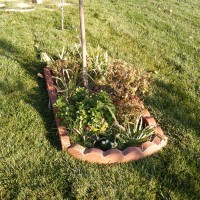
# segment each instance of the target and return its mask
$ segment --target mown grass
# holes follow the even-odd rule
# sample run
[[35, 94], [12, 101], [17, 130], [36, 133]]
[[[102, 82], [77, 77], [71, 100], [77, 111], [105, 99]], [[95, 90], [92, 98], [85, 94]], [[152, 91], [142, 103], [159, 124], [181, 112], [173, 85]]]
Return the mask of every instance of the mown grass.
[[118, 0], [99, 0], [85, 1], [85, 15], [87, 38], [87, 42], [94, 46], [99, 45], [106, 50], [114, 57], [133, 63], [136, 67], [142, 67], [148, 70], [155, 70], [159, 73], [153, 75], [155, 81], [152, 84], [153, 94], [145, 99], [146, 105], [162, 127], [169, 139], [169, 145], [158, 153], [142, 160], [135, 162], [105, 166], [90, 164], [75, 160], [68, 155], [61, 152], [60, 145], [52, 112], [48, 108], [48, 97], [44, 79], [37, 77], [37, 72], [42, 73], [45, 64], [40, 61], [39, 55], [33, 45], [39, 45], [40, 50], [56, 56], [57, 50], [61, 50], [64, 44], [69, 46], [78, 41], [79, 30], [78, 5], [76, 0], [70, 0], [75, 5], [65, 8], [65, 30], [61, 31], [61, 15], [59, 9], [53, 6], [54, 12], [42, 9], [50, 4], [38, 6], [34, 12], [24, 13], [13, 13], [0, 11], [0, 136], [0, 199], [151, 199], [200, 199], [200, 149], [199, 145], [200, 115], [200, 28], [200, 2], [196, 0], [189, 0], [181, 1], [171, 0], [164, 2], [160, 0], [139, 1], [133, 0], [122, 1]]

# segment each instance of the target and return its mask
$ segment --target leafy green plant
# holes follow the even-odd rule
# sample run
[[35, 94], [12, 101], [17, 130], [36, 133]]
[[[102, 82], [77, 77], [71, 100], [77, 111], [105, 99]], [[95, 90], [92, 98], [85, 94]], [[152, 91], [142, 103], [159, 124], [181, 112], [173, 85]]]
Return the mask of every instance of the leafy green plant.
[[130, 121], [129, 120], [129, 119], [126, 120], [123, 125], [121, 125], [114, 119], [115, 121], [111, 127], [107, 130], [106, 134], [102, 135], [94, 136], [92, 137], [94, 146], [99, 147], [104, 150], [111, 149], [109, 148], [114, 148], [123, 149], [129, 146], [138, 145], [151, 139], [151, 136], [154, 135], [154, 128], [153, 126], [149, 126], [143, 127], [142, 122], [142, 118], [138, 117], [136, 121], [134, 123]]
[[135, 122], [135, 123], [132, 122], [127, 118], [124, 123], [122, 127], [121, 125], [120, 132], [117, 136], [116, 136], [118, 140], [121, 144], [123, 146], [124, 144], [128, 145], [132, 145], [139, 144], [143, 142], [146, 142], [149, 138], [151, 136], [154, 134], [154, 126], [149, 126], [143, 127], [143, 122], [142, 117], [138, 117]]
[[80, 63], [80, 58], [81, 56], [80, 51], [80, 47], [76, 44], [74, 44], [72, 48], [67, 48], [67, 50], [63, 47], [61, 52], [58, 51], [58, 59], [55, 60], [45, 52], [40, 53], [41, 59], [42, 60], [46, 62], [47, 62], [49, 68], [50, 67], [51, 68], [55, 85], [56, 88], [58, 93], [65, 95], [65, 98], [69, 99], [73, 94], [75, 91], [77, 84], [78, 81], [80, 81], [80, 67], [79, 69]]
[[79, 74], [78, 68], [76, 68], [76, 71], [74, 71], [70, 69], [65, 68], [60, 70], [60, 76], [53, 76], [54, 79], [56, 83], [57, 92], [59, 93], [63, 93], [66, 99], [69, 99], [74, 93], [76, 88], [78, 76]]
[[99, 45], [97, 48], [93, 48], [89, 45], [88, 44], [88, 49], [87, 64], [89, 76], [89, 78], [97, 82], [98, 83], [102, 83], [103, 80], [105, 83], [105, 77], [107, 73], [109, 64], [110, 63], [110, 59], [107, 52], [104, 52], [102, 48]]
[[111, 148], [119, 148], [123, 149], [128, 145], [132, 145], [139, 144], [148, 140], [150, 136], [154, 134], [154, 127], [150, 127], [148, 126], [144, 128], [142, 125], [142, 118], [138, 117], [135, 123], [132, 122], [127, 118], [123, 125], [120, 125], [115, 116], [115, 108], [111, 101], [110, 97], [108, 95], [105, 91], [100, 91], [102, 92], [95, 94], [91, 94], [89, 97], [85, 88], [79, 86], [74, 94], [70, 99], [66, 99], [64, 96], [60, 96], [55, 105], [59, 110], [57, 116], [62, 118], [64, 124], [67, 125], [69, 132], [74, 140], [81, 142], [88, 147], [99, 147], [105, 150]]
[[104, 91], [94, 94], [88, 95], [86, 89], [82, 87], [78, 87], [75, 92], [70, 99], [66, 99], [65, 96], [60, 96], [55, 105], [59, 110], [57, 116], [62, 118], [63, 123], [67, 125], [71, 133], [79, 134], [81, 136], [85, 143], [87, 139], [91, 139], [95, 135], [103, 135], [112, 124], [114, 120], [109, 110], [112, 110], [113, 113], [115, 113], [115, 108], [108, 94]]

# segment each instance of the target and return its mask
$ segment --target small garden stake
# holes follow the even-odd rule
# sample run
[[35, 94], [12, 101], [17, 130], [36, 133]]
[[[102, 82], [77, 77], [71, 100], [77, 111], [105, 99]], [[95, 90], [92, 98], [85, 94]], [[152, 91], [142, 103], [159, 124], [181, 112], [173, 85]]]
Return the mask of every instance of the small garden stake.
[[61, 0], [61, 15], [62, 13], [61, 22], [62, 30], [64, 30], [64, 0]]

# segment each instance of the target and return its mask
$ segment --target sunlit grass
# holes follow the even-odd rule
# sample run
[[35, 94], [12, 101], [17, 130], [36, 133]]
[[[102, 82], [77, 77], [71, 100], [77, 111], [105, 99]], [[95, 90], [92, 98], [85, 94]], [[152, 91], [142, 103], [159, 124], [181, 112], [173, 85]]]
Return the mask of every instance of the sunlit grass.
[[[133, 0], [122, 1], [118, 0], [100, 0], [85, 1], [85, 15], [87, 42], [94, 46], [100, 45], [113, 57], [122, 59], [138, 67], [159, 72], [153, 75], [154, 80], [152, 84], [153, 94], [145, 99], [145, 104], [162, 127], [169, 139], [169, 145], [157, 154], [139, 161], [126, 164], [103, 166], [90, 164], [75, 160], [61, 151], [52, 112], [48, 108], [48, 97], [44, 79], [37, 77], [37, 72], [42, 73], [45, 64], [40, 61], [39, 53], [34, 46], [39, 46], [39, 50], [46, 52], [54, 56], [58, 55], [57, 50], [61, 50], [64, 45], [71, 46], [74, 42], [78, 42], [79, 30], [78, 1], [72, 0], [73, 6], [65, 7], [65, 31], [61, 30], [61, 12], [56, 6], [47, 4], [36, 6], [37, 8], [34, 12], [24, 13], [16, 13], [0, 11], [0, 147], [0, 199], [137, 199], [200, 199], [200, 178], [199, 174], [200, 162], [199, 132], [200, 128], [200, 42], [200, 2], [196, 0], [179, 1], [173, 0], [166, 1], [144, 0], [139, 1]], [[54, 11], [44, 10], [44, 6], [56, 9]]]

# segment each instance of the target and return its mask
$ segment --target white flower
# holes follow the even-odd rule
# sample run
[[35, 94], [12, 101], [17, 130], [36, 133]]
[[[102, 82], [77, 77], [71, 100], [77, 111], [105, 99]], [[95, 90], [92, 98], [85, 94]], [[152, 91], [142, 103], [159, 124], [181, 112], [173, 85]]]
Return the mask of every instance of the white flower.
[[102, 144], [105, 144], [107, 142], [103, 141], [102, 140]]
[[104, 141], [107, 143], [109, 143], [109, 140]]
[[116, 142], [110, 142], [112, 148], [114, 148], [118, 146], [118, 143]]
[[118, 143], [116, 142], [114, 142], [114, 147], [117, 147], [118, 145]]

